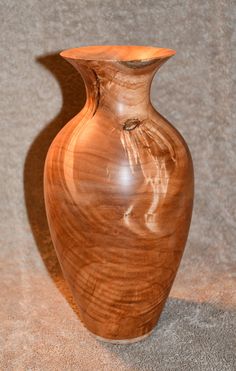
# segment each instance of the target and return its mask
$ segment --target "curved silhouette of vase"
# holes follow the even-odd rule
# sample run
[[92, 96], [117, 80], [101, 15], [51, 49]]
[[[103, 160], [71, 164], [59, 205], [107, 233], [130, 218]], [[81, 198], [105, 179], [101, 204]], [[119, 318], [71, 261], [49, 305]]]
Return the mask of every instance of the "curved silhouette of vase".
[[139, 46], [92, 46], [72, 49], [62, 52], [61, 56], [71, 63], [81, 74], [86, 85], [87, 99], [85, 106], [59, 133], [50, 146], [45, 165], [44, 187], [47, 215], [52, 239], [64, 274], [80, 310], [81, 318], [88, 330], [102, 339], [113, 342], [128, 342], [137, 341], [148, 335], [156, 325], [174, 280], [185, 246], [191, 218], [193, 199], [193, 170], [191, 157], [187, 146], [182, 137], [172, 125], [154, 109], [150, 101], [150, 84], [156, 72], [162, 64], [175, 54], [174, 50]]

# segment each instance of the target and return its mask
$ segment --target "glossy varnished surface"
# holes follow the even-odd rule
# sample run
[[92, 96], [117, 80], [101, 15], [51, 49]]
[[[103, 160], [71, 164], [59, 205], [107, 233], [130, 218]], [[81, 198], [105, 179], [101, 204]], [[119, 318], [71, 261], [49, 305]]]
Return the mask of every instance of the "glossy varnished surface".
[[79, 70], [85, 82], [87, 93], [87, 101], [83, 110], [64, 127], [52, 143], [45, 163], [45, 199], [48, 219], [52, 237], [63, 271], [78, 304], [83, 322], [89, 330], [98, 336], [113, 340], [130, 340], [142, 337], [153, 329], [159, 317], [177, 271], [186, 241], [191, 217], [193, 194], [193, 173], [191, 157], [184, 141], [178, 132], [159, 114], [155, 111], [150, 102], [150, 85], [155, 72], [174, 52], [168, 49], [108, 46], [72, 49], [61, 54]]

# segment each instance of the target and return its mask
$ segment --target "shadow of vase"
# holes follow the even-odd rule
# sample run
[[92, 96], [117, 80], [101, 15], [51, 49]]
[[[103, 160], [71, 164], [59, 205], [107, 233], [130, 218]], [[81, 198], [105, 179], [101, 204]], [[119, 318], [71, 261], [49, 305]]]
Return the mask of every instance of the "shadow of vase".
[[24, 166], [24, 190], [27, 213], [31, 229], [39, 252], [49, 274], [57, 287], [66, 299], [78, 316], [79, 314], [78, 310], [68, 287], [64, 279], [51, 239], [46, 216], [43, 191], [43, 180], [44, 164], [47, 152], [52, 141], [63, 126], [83, 108], [86, 98], [85, 87], [82, 78], [74, 68], [57, 53], [39, 57], [35, 60], [49, 70], [58, 81], [61, 89], [63, 101], [62, 106], [60, 111], [54, 119], [46, 125], [44, 129], [36, 136], [27, 153]]
[[126, 370], [146, 371], [167, 370], [213, 370], [217, 371], [228, 370], [235, 370], [235, 347], [236, 343], [234, 334], [235, 330], [232, 324], [235, 323], [236, 315], [235, 310], [217, 307], [216, 305], [206, 302], [196, 302], [169, 297], [161, 316], [151, 335], [140, 342], [122, 345], [117, 344], [103, 343], [102, 346], [103, 351], [111, 353], [115, 359], [120, 359]]

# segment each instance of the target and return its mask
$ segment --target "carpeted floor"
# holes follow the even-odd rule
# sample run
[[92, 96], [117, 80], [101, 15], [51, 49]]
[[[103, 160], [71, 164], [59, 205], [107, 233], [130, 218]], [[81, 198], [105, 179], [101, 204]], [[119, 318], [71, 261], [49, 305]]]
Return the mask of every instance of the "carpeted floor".
[[[123, 370], [232, 371], [236, 370], [236, 198], [235, 188], [236, 180], [235, 70], [236, 36], [235, 29], [236, 7], [232, 0], [207, 1], [151, 0], [146, 1], [72, 0], [21, 0], [1, 0], [0, 45], [1, 53], [0, 146], [1, 212], [0, 235], [0, 370], [7, 371], [100, 371]], [[177, 49], [177, 54], [158, 73], [152, 88], [153, 101], [158, 110], [178, 128], [189, 144], [195, 165], [196, 190], [194, 214], [188, 242], [181, 266], [163, 314], [152, 336], [139, 343], [125, 346], [101, 343], [91, 336], [82, 325], [69, 291], [64, 281], [52, 245], [45, 216], [42, 182], [44, 160], [49, 144], [61, 127], [84, 106], [85, 95], [83, 83], [73, 68], [58, 56], [58, 50], [88, 44], [146, 44]]]

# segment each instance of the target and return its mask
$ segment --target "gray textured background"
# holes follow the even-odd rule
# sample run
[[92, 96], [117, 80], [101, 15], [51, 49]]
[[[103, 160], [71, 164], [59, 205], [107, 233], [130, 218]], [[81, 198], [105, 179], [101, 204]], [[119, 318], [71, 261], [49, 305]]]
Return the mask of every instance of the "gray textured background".
[[[235, 247], [236, 205], [236, 157], [235, 83], [236, 71], [235, 67], [236, 37], [235, 29], [236, 13], [236, 1], [208, 0], [193, 1], [135, 0], [120, 1], [94, 0], [19, 0], [1, 1], [0, 17], [1, 81], [0, 120], [1, 168], [1, 225], [0, 229], [1, 257], [1, 312], [0, 317], [1, 351], [0, 370], [106, 370], [211, 370], [215, 371], [236, 370], [236, 252]], [[126, 346], [117, 346], [100, 343], [88, 334], [78, 319], [76, 308], [64, 281], [53, 250], [45, 217], [42, 190], [42, 177], [45, 154], [52, 139], [62, 126], [79, 111], [84, 101], [84, 88], [80, 78], [73, 68], [57, 55], [58, 50], [90, 44], [139, 44], [175, 48], [178, 53], [160, 70], [153, 83], [152, 98], [156, 108], [179, 129], [189, 144], [195, 166], [196, 188], [195, 207], [189, 239], [179, 272], [159, 324], [150, 338], [137, 344]]]

